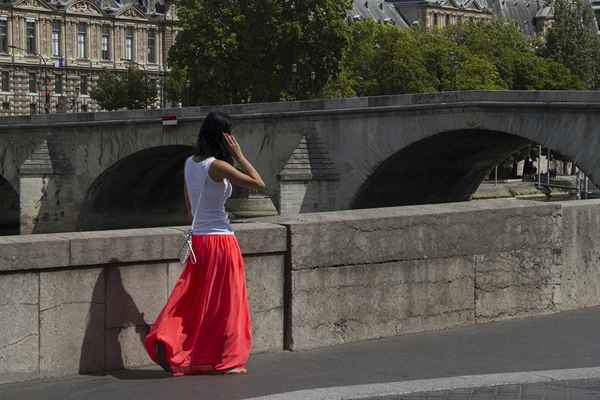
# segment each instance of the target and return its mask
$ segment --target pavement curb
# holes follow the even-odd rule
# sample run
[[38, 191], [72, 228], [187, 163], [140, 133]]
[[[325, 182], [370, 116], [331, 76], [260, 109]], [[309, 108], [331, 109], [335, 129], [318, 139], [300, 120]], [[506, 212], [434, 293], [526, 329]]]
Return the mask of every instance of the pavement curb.
[[382, 383], [332, 387], [296, 391], [249, 398], [244, 400], [348, 400], [373, 399], [426, 392], [498, 386], [502, 385], [538, 383], [600, 378], [600, 367], [587, 368], [533, 371], [479, 375], [471, 375], [443, 378]]

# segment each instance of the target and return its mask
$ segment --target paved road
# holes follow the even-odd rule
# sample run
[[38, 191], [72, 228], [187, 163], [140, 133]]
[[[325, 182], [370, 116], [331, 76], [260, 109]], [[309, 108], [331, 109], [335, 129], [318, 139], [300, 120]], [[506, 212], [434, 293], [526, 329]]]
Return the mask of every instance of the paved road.
[[594, 367], [600, 367], [600, 307], [523, 320], [507, 321], [430, 333], [409, 335], [337, 346], [313, 351], [287, 352], [254, 355], [249, 364], [250, 373], [245, 376], [199, 376], [172, 378], [155, 369], [127, 371], [105, 376], [75, 377], [38, 382], [0, 385], [0, 400], [19, 399], [84, 399], [88, 400], [103, 399], [117, 400], [122, 399], [187, 399], [234, 400], [298, 390], [364, 384], [372, 384], [471, 375]]

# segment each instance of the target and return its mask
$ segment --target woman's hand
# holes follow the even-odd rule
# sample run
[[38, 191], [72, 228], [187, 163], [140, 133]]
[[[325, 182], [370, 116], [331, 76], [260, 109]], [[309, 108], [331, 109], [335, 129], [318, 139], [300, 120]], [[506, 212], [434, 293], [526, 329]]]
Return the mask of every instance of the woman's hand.
[[239, 162], [240, 160], [244, 158], [243, 153], [239, 144], [234, 136], [230, 133], [223, 133], [223, 134], [230, 149], [234, 158]]

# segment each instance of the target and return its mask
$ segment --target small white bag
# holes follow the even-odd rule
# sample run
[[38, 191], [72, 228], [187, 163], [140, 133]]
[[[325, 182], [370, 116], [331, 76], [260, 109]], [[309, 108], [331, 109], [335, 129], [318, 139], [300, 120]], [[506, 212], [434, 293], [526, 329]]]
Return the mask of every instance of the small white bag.
[[178, 256], [180, 264], [185, 265], [187, 264], [187, 261], [190, 256], [193, 264], [197, 264], [197, 260], [192, 244], [192, 230], [187, 230], [189, 231], [184, 232], [184, 236], [179, 252]]

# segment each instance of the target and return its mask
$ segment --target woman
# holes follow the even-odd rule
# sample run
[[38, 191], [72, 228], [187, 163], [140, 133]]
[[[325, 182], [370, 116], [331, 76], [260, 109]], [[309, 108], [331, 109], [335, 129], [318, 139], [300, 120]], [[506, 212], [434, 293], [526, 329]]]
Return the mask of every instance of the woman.
[[[231, 131], [231, 120], [226, 114], [212, 112], [206, 117], [200, 130], [195, 154], [185, 161], [185, 191], [186, 205], [193, 216], [192, 227], [192, 246], [196, 257], [190, 257], [165, 306], [157, 318], [144, 343], [149, 355], [153, 360], [175, 376], [202, 373], [245, 373], [252, 342], [251, 325], [245, 282], [244, 264], [238, 244], [230, 225], [224, 206], [226, 199], [231, 195], [232, 184], [252, 189], [264, 189], [265, 185], [261, 177], [246, 158]], [[234, 158], [240, 164], [243, 173], [232, 166]]]

